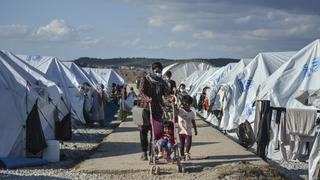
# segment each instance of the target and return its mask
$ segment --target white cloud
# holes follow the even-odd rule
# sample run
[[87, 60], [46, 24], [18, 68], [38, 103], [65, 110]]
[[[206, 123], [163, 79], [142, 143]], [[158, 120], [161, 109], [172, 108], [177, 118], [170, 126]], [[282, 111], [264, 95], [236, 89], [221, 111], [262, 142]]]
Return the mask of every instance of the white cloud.
[[188, 28], [188, 26], [187, 25], [177, 24], [179, 25], [175, 25], [172, 29], [171, 31], [174, 32], [183, 32], [187, 30]]
[[14, 24], [10, 25], [0, 25], [0, 37], [9, 38], [19, 38], [28, 36], [29, 31], [27, 26], [25, 25], [17, 24]]
[[252, 16], [248, 15], [248, 16], [241, 17], [236, 19], [235, 22], [241, 24], [245, 24], [251, 21], [252, 20]]
[[150, 17], [148, 20], [148, 25], [152, 27], [159, 27], [165, 24], [164, 23], [164, 22], [166, 18], [162, 16], [153, 16], [155, 17]]
[[191, 43], [182, 41], [180, 42], [175, 41], [171, 41], [166, 45], [170, 48], [174, 48], [183, 49], [191, 49], [197, 46], [197, 44], [195, 43]]
[[92, 46], [96, 45], [102, 42], [105, 38], [105, 37], [96, 38], [90, 37], [85, 37], [84, 39], [80, 41], [81, 46], [82, 45], [85, 45], [86, 48], [88, 48]]
[[202, 32], [193, 33], [192, 36], [193, 38], [198, 39], [212, 39], [216, 36], [215, 35], [212, 31], [200, 31]]
[[76, 36], [77, 31], [66, 24], [65, 20], [55, 19], [48, 24], [44, 26], [38, 28], [36, 32], [34, 34], [35, 37], [41, 40], [56, 41], [69, 40], [73, 35], [73, 37]]
[[141, 38], [138, 37], [132, 40], [128, 40], [123, 43], [124, 46], [128, 46], [129, 47], [138, 45], [141, 41]]

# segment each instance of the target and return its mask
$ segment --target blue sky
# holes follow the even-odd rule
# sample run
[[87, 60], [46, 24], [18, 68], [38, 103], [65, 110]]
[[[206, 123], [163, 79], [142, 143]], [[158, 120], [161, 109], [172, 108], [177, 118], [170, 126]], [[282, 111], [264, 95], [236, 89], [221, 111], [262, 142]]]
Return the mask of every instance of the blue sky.
[[298, 50], [315, 39], [320, 38], [320, 13], [317, 9], [320, 5], [320, 0], [311, 0], [307, 2], [299, 0], [270, 0], [266, 1], [248, 0], [56, 0], [52, 1], [46, 0], [2, 0], [0, 15], [0, 49], [8, 50], [17, 54], [30, 54], [56, 56], [62, 59], [74, 59], [82, 56], [103, 58], [122, 57], [149, 57], [172, 58], [209, 58], [226, 57], [237, 58], [254, 57], [258, 52]]

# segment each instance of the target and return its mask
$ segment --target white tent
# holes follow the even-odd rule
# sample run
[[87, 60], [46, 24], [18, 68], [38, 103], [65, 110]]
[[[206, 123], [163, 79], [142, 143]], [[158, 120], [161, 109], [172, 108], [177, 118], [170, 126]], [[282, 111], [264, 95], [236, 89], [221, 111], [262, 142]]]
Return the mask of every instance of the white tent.
[[192, 89], [192, 85], [195, 81], [196, 83], [196, 80], [200, 78], [200, 77], [204, 72], [202, 70], [198, 70], [194, 72], [184, 80], [180, 83], [184, 83], [185, 84], [187, 89], [190, 89], [190, 86]]
[[162, 72], [162, 74], [164, 74], [168, 71], [171, 71], [172, 73], [172, 79], [177, 82], [175, 83], [178, 85], [182, 82], [189, 76], [194, 72], [200, 70], [205, 71], [210, 69], [214, 67], [213, 66], [207, 63], [199, 62], [186, 62], [184, 63], [175, 63], [164, 68]]
[[3, 51], [0, 51], [0, 89], [2, 96], [0, 104], [1, 111], [0, 112], [0, 124], [1, 122], [0, 131], [0, 157], [14, 156], [25, 157], [26, 143], [26, 130], [25, 128], [27, 117], [36, 101], [38, 101], [38, 110], [40, 121], [45, 138], [46, 139], [55, 139], [53, 114], [55, 110], [55, 103], [59, 103], [62, 92], [54, 83], [47, 80], [35, 69], [26, 64], [11, 53]]
[[106, 89], [110, 89], [113, 82], [114, 83], [119, 85], [123, 85], [125, 82], [124, 80], [115, 70], [111, 69], [93, 68], [83, 68], [89, 75], [94, 84], [96, 85], [100, 83], [104, 84], [106, 88]]
[[223, 85], [227, 91], [225, 95], [226, 96], [223, 109], [223, 116], [220, 125], [222, 129], [230, 130], [235, 128], [246, 119], [253, 120], [249, 117], [253, 117], [253, 113], [252, 105], [259, 90], [260, 86], [266, 79], [292, 56], [295, 52], [274, 52], [270, 53], [260, 53], [247, 65], [243, 71], [236, 75], [232, 82], [227, 84]]
[[209, 87], [211, 89], [221, 81], [222, 81], [225, 76], [232, 70], [235, 63], [230, 63], [220, 68], [212, 68], [203, 73], [193, 84], [193, 87], [190, 93], [191, 96], [195, 96], [197, 93], [201, 93], [203, 88], [205, 87]]
[[224, 78], [221, 79], [218, 84], [222, 84], [227, 83], [225, 84], [232, 82], [238, 74], [242, 72], [245, 68], [253, 59], [245, 58], [247, 59], [242, 59], [232, 67], [232, 71], [228, 72], [224, 77]]
[[306, 106], [295, 98], [302, 94], [306, 91], [310, 91], [310, 92], [318, 90], [320, 87], [319, 83], [320, 79], [319, 72], [320, 74], [320, 40], [316, 40], [305, 47], [299, 51], [286, 63], [281, 67], [262, 85], [261, 90], [258, 96], [258, 99], [270, 100], [272, 106], [281, 107], [297, 107], [302, 108]]
[[83, 106], [84, 100], [80, 92], [80, 85], [77, 81], [76, 78], [70, 70], [62, 63], [58, 59], [54, 57], [41, 56], [27, 55], [18, 55], [18, 57], [35, 67], [45, 74], [46, 78], [56, 83], [63, 92], [64, 94], [64, 98], [66, 105], [72, 111], [73, 118], [85, 123], [83, 112]]
[[[317, 106], [317, 100], [318, 94], [317, 90], [320, 89], [320, 83], [319, 85], [320, 77], [319, 75], [320, 71], [320, 40], [316, 40], [305, 47], [299, 51], [287, 62], [283, 65], [271, 76], [268, 79], [261, 87], [261, 90], [258, 95], [256, 99], [263, 100], [270, 100], [271, 106], [276, 107], [296, 108], [303, 109], [315, 109]], [[286, 158], [286, 151], [276, 151], [273, 149], [275, 142], [278, 142], [277, 131], [277, 127], [276, 123], [272, 120], [271, 124], [273, 132], [272, 133], [273, 137], [269, 144], [268, 153], [268, 157], [274, 159], [282, 159]]]
[[[212, 88], [208, 95], [210, 102], [210, 104], [213, 104], [213, 109], [217, 110], [221, 110], [222, 106], [224, 105], [222, 101], [226, 98], [227, 94], [226, 93], [231, 91], [231, 89], [229, 89], [229, 85], [233, 83], [237, 75], [243, 71], [244, 71], [245, 67], [253, 60], [251, 59], [242, 59], [232, 67], [231, 71], [227, 71], [223, 77], [224, 78], [220, 78], [215, 87]], [[218, 126], [221, 124], [220, 123], [216, 117], [212, 114], [210, 114], [210, 115], [207, 119], [207, 121], [212, 123], [214, 125]]]
[[62, 61], [63, 65], [64, 63], [74, 75], [76, 78], [79, 84], [82, 85], [82, 84], [87, 82], [88, 83], [93, 87], [95, 87], [95, 84], [90, 80], [89, 75], [73, 62], [67, 61]]

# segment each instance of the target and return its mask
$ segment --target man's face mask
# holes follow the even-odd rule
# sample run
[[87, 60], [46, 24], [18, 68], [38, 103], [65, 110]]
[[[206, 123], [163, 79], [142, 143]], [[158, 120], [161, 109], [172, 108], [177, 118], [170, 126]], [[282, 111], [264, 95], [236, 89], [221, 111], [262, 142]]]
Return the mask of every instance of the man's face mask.
[[161, 72], [155, 72], [155, 75], [160, 78], [162, 77], [162, 76]]

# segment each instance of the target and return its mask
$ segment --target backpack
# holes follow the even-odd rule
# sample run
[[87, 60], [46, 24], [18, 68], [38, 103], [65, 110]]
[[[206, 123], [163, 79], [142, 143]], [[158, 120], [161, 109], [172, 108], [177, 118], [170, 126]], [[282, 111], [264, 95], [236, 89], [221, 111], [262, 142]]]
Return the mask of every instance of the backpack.
[[238, 129], [237, 130], [237, 137], [238, 135], [240, 145], [241, 145], [246, 148], [249, 148], [253, 146], [255, 142], [255, 136], [252, 128], [249, 122], [246, 120], [245, 122], [240, 124]]

